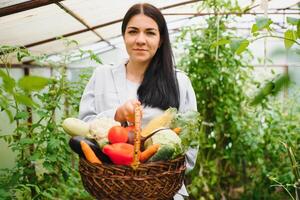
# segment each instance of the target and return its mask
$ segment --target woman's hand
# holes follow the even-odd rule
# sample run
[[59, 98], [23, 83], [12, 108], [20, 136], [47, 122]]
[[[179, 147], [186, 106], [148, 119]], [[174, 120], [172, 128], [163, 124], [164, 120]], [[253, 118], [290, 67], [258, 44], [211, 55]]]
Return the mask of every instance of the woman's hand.
[[133, 99], [125, 102], [124, 104], [117, 108], [115, 115], [115, 120], [121, 122], [130, 122], [134, 123], [134, 120], [135, 108], [137, 105], [141, 105], [140, 101], [136, 100], [138, 99]]

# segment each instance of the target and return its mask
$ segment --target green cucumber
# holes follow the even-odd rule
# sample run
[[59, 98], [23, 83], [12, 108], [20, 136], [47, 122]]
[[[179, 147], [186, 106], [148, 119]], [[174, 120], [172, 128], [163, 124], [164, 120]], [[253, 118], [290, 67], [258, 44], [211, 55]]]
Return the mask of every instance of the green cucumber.
[[166, 161], [172, 159], [172, 157], [175, 151], [175, 147], [172, 145], [165, 145], [161, 146], [157, 152], [149, 159], [150, 162], [161, 161]]

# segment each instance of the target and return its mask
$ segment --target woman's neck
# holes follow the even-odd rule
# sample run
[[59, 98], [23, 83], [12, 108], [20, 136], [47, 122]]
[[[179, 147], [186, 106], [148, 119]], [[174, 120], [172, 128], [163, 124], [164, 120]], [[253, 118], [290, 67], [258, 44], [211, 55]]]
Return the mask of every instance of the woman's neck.
[[145, 72], [147, 68], [149, 63], [140, 63], [134, 62], [129, 60], [127, 64], [126, 65], [126, 78], [131, 81], [138, 83], [141, 83], [143, 79], [144, 75]]

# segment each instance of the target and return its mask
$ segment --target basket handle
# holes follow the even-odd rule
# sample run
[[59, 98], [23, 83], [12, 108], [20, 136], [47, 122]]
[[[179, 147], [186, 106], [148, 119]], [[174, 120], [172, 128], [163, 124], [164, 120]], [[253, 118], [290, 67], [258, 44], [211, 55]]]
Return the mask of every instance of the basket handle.
[[135, 170], [137, 169], [140, 163], [139, 160], [140, 155], [141, 137], [141, 130], [142, 112], [142, 107], [140, 104], [136, 104], [135, 109], [135, 115], [134, 122], [135, 120], [134, 128], [134, 148], [133, 161], [131, 165], [131, 167]]

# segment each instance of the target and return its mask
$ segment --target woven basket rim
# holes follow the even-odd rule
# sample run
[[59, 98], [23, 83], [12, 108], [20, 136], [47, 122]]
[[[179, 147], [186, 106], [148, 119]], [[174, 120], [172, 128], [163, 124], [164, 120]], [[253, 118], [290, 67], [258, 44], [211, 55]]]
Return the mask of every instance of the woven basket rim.
[[[138, 168], [140, 167], [155, 166], [161, 164], [171, 163], [176, 162], [179, 160], [183, 159], [185, 156], [183, 155], [181, 155], [176, 158], [171, 160], [163, 161], [156, 161], [152, 162], [140, 163]], [[88, 162], [85, 158], [81, 157], [80, 156], [80, 160], [82, 160], [89, 164], [89, 165], [107, 167], [112, 167], [117, 168], [115, 167], [126, 169], [130, 169], [128, 168], [132, 169], [132, 167], [131, 166], [123, 165], [119, 165], [108, 163], [104, 163], [104, 162], [101, 164], [96, 163], [92, 163]]]
[[[86, 159], [82, 158], [80, 158], [80, 163], [89, 167], [94, 167], [98, 168], [99, 167], [106, 170], [109, 169], [119, 169], [123, 170], [137, 171], [142, 168], [144, 168], [160, 166], [161, 164], [166, 165], [173, 163], [180, 162], [180, 160], [184, 159], [184, 156], [180, 156], [172, 160], [164, 161], [160, 161], [145, 163], [143, 163], [135, 170], [130, 166], [121, 165], [109, 164], [105, 164], [89, 163]], [[183, 164], [176, 169], [174, 169], [170, 171], [165, 171], [157, 172], [156, 177], [167, 176], [165, 175], [172, 174], [179, 174], [186, 170], [185, 160], [184, 162], [183, 160]], [[128, 176], [128, 179], [133, 179], [133, 177], [138, 177], [137, 180], [142, 178], [145, 179], [152, 179], [154, 175], [148, 174], [140, 174], [138, 175], [132, 175]], [[119, 178], [121, 175], [117, 174], [101, 174], [101, 177], [106, 179], [110, 179]], [[85, 173], [85, 172], [80, 170], [80, 173], [83, 174], [87, 175], [89, 173]], [[97, 172], [93, 173], [94, 172], [88, 172], [97, 176], [98, 174]], [[125, 178], [126, 177], [122, 175], [123, 178]]]
[[[102, 175], [98, 178], [109, 180], [111, 179], [112, 180], [120, 179], [125, 180], [134, 180], [138, 181], [153, 180], [154, 175], [141, 175], [137, 176], [131, 175], [132, 176], [128, 175], [125, 176], [121, 175]], [[182, 170], [177, 170], [175, 171], [174, 171], [166, 173], [167, 172], [157, 174], [156, 173], [155, 178], [158, 178], [163, 177], [167, 175], [180, 174], [182, 173]], [[83, 174], [85, 175], [84, 172]]]

